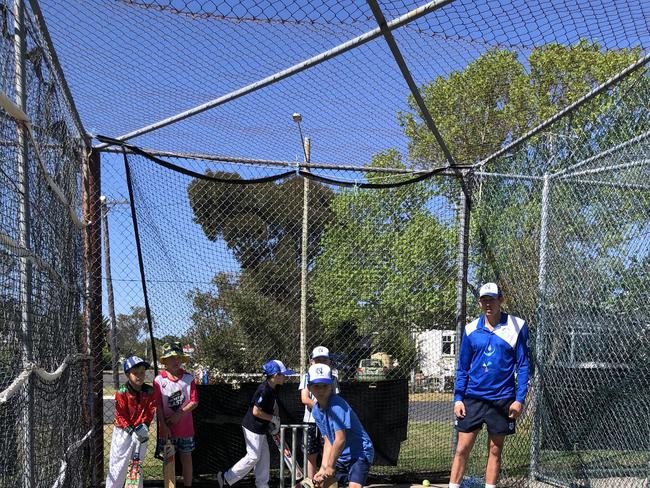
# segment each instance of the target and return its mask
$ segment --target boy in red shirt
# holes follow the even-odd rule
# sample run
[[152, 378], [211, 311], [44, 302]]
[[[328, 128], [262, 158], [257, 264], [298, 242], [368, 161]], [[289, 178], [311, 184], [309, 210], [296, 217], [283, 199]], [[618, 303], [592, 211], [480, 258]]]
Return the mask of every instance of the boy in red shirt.
[[192, 374], [181, 368], [182, 363], [188, 361], [189, 357], [184, 354], [180, 343], [167, 343], [163, 345], [160, 360], [166, 368], [154, 380], [154, 387], [159, 394], [158, 419], [159, 430], [158, 435], [159, 448], [163, 448], [167, 438], [171, 439], [176, 451], [179, 455], [182, 467], [184, 486], [188, 487], [192, 486], [193, 469], [191, 453], [195, 448], [192, 412], [198, 405], [198, 398], [195, 381]]
[[[139, 449], [139, 459], [145, 459], [148, 443], [148, 428], [154, 416], [158, 402], [158, 394], [152, 386], [144, 383], [146, 370], [150, 367], [147, 362], [135, 355], [127, 359], [124, 364], [124, 371], [128, 380], [115, 394], [115, 407], [114, 426], [111, 443], [109, 468], [105, 486], [109, 488], [122, 488], [125, 482], [129, 464], [135, 449]], [[143, 480], [141, 476], [139, 487], [143, 487]]]

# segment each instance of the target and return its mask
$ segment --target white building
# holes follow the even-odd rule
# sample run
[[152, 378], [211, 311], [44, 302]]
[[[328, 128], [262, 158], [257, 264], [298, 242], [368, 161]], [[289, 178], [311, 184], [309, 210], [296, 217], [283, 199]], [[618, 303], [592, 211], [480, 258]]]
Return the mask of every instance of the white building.
[[[423, 377], [421, 386], [424, 389], [438, 391], [451, 390], [455, 375], [456, 361], [455, 334], [455, 330], [432, 330], [424, 331], [418, 334], [416, 339], [417, 354], [419, 367], [415, 369], [417, 373], [421, 372]], [[416, 388], [419, 386], [416, 382]]]

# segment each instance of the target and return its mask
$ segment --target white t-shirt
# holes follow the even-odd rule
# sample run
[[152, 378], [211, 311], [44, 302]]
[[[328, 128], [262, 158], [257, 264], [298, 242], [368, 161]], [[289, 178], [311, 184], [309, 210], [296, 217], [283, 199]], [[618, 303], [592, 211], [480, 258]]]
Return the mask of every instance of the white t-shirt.
[[[332, 368], [333, 388], [334, 393], [339, 394], [340, 392], [338, 381], [338, 371]], [[315, 423], [312, 413], [311, 409], [305, 405], [305, 411], [303, 419], [303, 423]], [[307, 389], [307, 372], [301, 378], [299, 386], [299, 390]], [[315, 400], [315, 398], [310, 392], [309, 395], [310, 399]]]

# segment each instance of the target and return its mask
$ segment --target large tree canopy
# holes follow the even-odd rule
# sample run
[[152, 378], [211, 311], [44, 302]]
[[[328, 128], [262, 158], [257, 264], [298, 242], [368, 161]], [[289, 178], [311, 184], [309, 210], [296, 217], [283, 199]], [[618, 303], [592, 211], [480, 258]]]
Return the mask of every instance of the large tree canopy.
[[[217, 183], [204, 180], [194, 180], [187, 189], [195, 220], [210, 240], [223, 240], [232, 252], [241, 268], [237, 276], [220, 273], [213, 280], [213, 290], [194, 290], [191, 294], [195, 312], [192, 316], [199, 360], [224, 372], [256, 371], [262, 358], [279, 355], [288, 361], [297, 361], [300, 313], [303, 183], [301, 179], [292, 178], [283, 182], [248, 186]], [[319, 242], [325, 227], [334, 218], [329, 208], [333, 192], [325, 186], [312, 183], [310, 187], [308, 239], [311, 263], [320, 249]], [[221, 178], [241, 179], [237, 173], [220, 173], [215, 175]]]

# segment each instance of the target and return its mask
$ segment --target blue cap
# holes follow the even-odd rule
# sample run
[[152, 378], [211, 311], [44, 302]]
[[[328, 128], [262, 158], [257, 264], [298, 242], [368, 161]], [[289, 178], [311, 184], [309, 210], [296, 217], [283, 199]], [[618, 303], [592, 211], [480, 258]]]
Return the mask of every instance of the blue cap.
[[272, 376], [276, 374], [291, 375], [295, 374], [295, 371], [291, 370], [292, 369], [287, 369], [283, 362], [278, 360], [270, 360], [263, 365], [263, 372], [268, 376]]
[[127, 358], [124, 363], [124, 372], [128, 374], [128, 371], [134, 367], [139, 365], [143, 365], [147, 368], [149, 368], [150, 364], [146, 361], [137, 356], [132, 356], [128, 358]]

